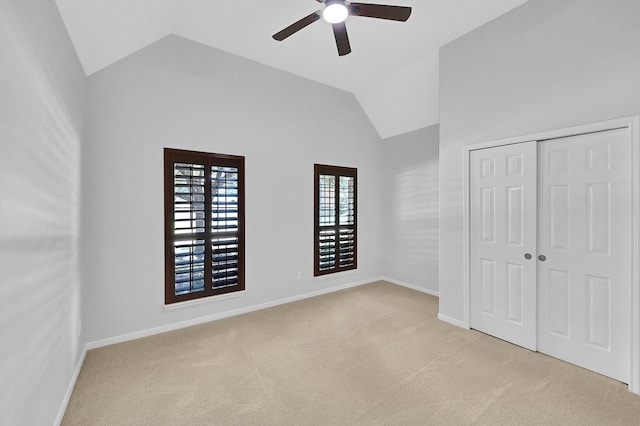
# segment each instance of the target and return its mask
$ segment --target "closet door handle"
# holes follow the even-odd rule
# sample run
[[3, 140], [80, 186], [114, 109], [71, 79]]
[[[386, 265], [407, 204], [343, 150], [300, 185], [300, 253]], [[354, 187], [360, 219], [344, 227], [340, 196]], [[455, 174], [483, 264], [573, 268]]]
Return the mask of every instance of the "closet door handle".
[[541, 261], [546, 261], [547, 257], [546, 259], [546, 256], [542, 255], [539, 255], [538, 258]]
[[530, 260], [532, 257], [533, 256], [529, 253], [527, 253], [524, 255], [525, 259]]

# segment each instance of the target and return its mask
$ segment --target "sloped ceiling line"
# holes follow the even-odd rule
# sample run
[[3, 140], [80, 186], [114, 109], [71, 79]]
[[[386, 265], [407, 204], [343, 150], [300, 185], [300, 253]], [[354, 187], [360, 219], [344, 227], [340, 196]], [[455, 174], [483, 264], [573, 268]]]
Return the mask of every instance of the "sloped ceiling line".
[[385, 138], [437, 123], [438, 98], [433, 88], [438, 86], [437, 68], [433, 60], [441, 46], [527, 1], [519, 0], [369, 0], [373, 3], [409, 6], [414, 9], [407, 23], [350, 16], [346, 22], [353, 52], [338, 58], [330, 24], [321, 20], [282, 42], [274, 41], [270, 35], [323, 6], [312, 0], [244, 0], [242, 4], [212, 0], [55, 0], [86, 74], [90, 75], [167, 36], [173, 34], [352, 93], [356, 96], [381, 137]]

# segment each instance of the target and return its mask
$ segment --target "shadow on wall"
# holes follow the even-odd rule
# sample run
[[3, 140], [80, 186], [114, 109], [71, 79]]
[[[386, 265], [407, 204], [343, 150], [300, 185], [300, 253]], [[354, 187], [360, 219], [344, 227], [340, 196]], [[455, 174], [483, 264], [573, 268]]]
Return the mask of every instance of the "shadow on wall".
[[393, 139], [385, 144], [385, 162], [389, 171], [388, 190], [389, 210], [388, 227], [386, 233], [389, 245], [387, 252], [389, 277], [435, 292], [438, 292], [438, 267], [439, 245], [438, 237], [439, 215], [439, 191], [438, 126], [432, 126]]
[[438, 189], [437, 184], [438, 178], [437, 169], [427, 164], [406, 167], [401, 173], [396, 176], [393, 190], [392, 215], [396, 222], [396, 229], [403, 242], [400, 255], [409, 262], [425, 262], [429, 259], [437, 259], [438, 253]]
[[56, 78], [64, 75], [64, 70], [54, 68], [57, 52], [47, 51], [36, 38], [39, 32], [26, 27], [24, 18], [10, 6], [0, 7], [0, 49], [4, 60], [0, 72], [0, 141], [0, 198], [0, 330], [0, 382], [7, 386], [0, 396], [0, 411], [6, 424], [50, 424], [56, 417], [75, 368], [79, 354], [80, 290], [78, 243], [80, 196], [80, 136]]

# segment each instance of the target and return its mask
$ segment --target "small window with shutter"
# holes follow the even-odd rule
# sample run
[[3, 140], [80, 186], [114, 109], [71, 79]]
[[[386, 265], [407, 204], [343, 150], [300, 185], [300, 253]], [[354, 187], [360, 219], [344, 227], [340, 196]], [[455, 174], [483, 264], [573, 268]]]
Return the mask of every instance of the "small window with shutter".
[[351, 168], [316, 164], [314, 169], [315, 183], [314, 195], [315, 199], [314, 240], [314, 276], [318, 276], [357, 268], [357, 169]]
[[164, 148], [165, 172], [165, 304], [169, 304], [204, 297], [244, 290], [244, 157]]

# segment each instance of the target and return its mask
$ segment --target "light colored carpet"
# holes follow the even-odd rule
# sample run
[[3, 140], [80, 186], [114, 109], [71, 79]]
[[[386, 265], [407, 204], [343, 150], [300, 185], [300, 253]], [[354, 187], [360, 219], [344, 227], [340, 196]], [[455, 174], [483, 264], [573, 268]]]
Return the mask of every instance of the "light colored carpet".
[[510, 424], [581, 425], [640, 424], [640, 397], [629, 393], [623, 384], [544, 355], [532, 352], [477, 332], [462, 330], [437, 320], [437, 298], [383, 282], [376, 283], [173, 332], [89, 351], [62, 424], [67, 425], [281, 425]]

